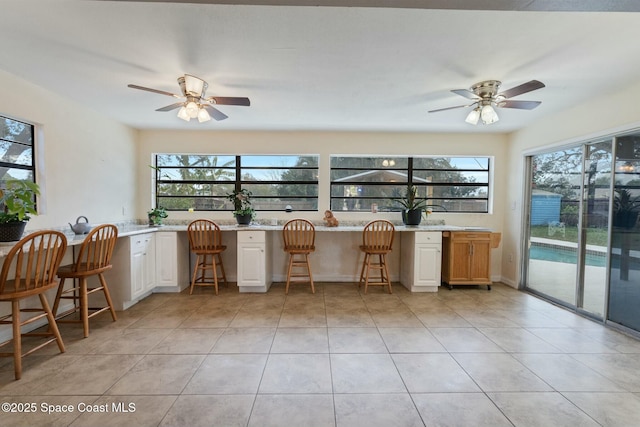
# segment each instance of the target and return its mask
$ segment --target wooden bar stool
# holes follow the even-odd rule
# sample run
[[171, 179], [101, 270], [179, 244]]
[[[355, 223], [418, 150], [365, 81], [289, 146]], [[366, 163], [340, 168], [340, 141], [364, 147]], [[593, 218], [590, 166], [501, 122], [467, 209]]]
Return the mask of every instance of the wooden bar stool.
[[[58, 319], [59, 323], [82, 323], [85, 339], [89, 334], [89, 319], [105, 311], [110, 310], [113, 321], [118, 320], [115, 311], [104, 275], [105, 271], [112, 268], [111, 259], [117, 239], [118, 231], [115, 225], [107, 224], [96, 227], [88, 233], [80, 247], [77, 257], [73, 264], [63, 266], [58, 269], [58, 275], [61, 279], [58, 289], [53, 309], [54, 315], [58, 316], [57, 312], [60, 304], [60, 299], [70, 299], [74, 301], [74, 307], [60, 314], [59, 317], [65, 317], [76, 312], [80, 312], [80, 320], [70, 320]], [[99, 291], [103, 292], [107, 305], [102, 307], [89, 307], [88, 296]], [[100, 285], [89, 288], [87, 278], [98, 275]], [[64, 285], [66, 279], [71, 279], [75, 282], [73, 287], [65, 290]]]
[[[284, 224], [283, 231], [284, 249], [289, 255], [289, 261], [287, 275], [287, 281], [285, 291], [287, 295], [292, 278], [307, 278], [311, 287], [312, 293], [315, 293], [315, 289], [311, 269], [309, 262], [309, 254], [315, 251], [315, 227], [310, 221], [303, 219], [293, 219]], [[293, 268], [302, 268], [306, 269], [306, 273], [293, 273]], [[307, 280], [294, 280], [294, 282], [306, 282]]]
[[[218, 274], [217, 269], [219, 265], [223, 282], [227, 285], [227, 282], [221, 254], [226, 248], [222, 243], [222, 234], [219, 226], [212, 221], [204, 219], [200, 219], [191, 222], [188, 226], [188, 235], [191, 251], [196, 255], [196, 259], [189, 293], [192, 294], [194, 286], [214, 286], [216, 295], [218, 295]], [[206, 278], [207, 269], [212, 272], [212, 277]]]
[[[365, 254], [359, 281], [359, 286], [364, 282], [366, 295], [369, 284], [370, 285], [387, 286], [390, 294], [392, 290], [387, 263], [386, 256], [392, 249], [395, 229], [392, 223], [386, 220], [376, 220], [368, 223], [363, 230], [363, 243], [360, 248]], [[380, 274], [380, 281], [370, 281], [370, 275], [371, 270], [378, 270]], [[378, 262], [372, 262], [372, 257], [378, 256]]]
[[[0, 275], [0, 301], [11, 302], [12, 309], [10, 314], [0, 318], [0, 324], [12, 324], [12, 339], [4, 342], [0, 346], [13, 342], [13, 353], [0, 353], [0, 357], [14, 357], [15, 380], [20, 380], [22, 372], [22, 357], [26, 356], [52, 342], [56, 341], [61, 353], [66, 351], [54, 317], [44, 293], [58, 285], [56, 273], [64, 255], [67, 245], [66, 237], [62, 233], [55, 231], [40, 231], [29, 235], [20, 240], [9, 252], [4, 261]], [[21, 327], [45, 317], [47, 318], [50, 329], [46, 332], [39, 332], [21, 333]], [[50, 337], [47, 341], [22, 354], [22, 336], [31, 336]], [[42, 308], [26, 308], [20, 309], [20, 301], [38, 294]], [[20, 312], [40, 313], [21, 321]]]

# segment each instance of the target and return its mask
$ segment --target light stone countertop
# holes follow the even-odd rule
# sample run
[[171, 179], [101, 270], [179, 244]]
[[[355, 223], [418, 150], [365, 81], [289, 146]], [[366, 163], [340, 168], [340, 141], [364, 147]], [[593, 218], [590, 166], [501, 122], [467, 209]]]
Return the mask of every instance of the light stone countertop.
[[[153, 226], [130, 223], [125, 223], [115, 224], [118, 228], [118, 237], [124, 237], [151, 232], [183, 232], [187, 230], [187, 222], [180, 224], [168, 224], [160, 226]], [[490, 229], [482, 227], [469, 227], [450, 225], [446, 225], [443, 223], [431, 223], [431, 224], [415, 226], [395, 225], [395, 232], [461, 231], [491, 231]], [[215, 221], [219, 224], [222, 231], [281, 231], [285, 221], [279, 221], [279, 225], [267, 225], [255, 223], [247, 226], [240, 226], [231, 221]], [[346, 222], [336, 227], [330, 227], [316, 224], [315, 228], [317, 232], [361, 232], [368, 221], [363, 222], [351, 223]], [[63, 232], [67, 238], [68, 246], [80, 245], [84, 240], [87, 235], [76, 235], [70, 231], [68, 227], [56, 229]], [[5, 257], [16, 242], [0, 242], [0, 257]], [[27, 230], [28, 234], [37, 230]]]

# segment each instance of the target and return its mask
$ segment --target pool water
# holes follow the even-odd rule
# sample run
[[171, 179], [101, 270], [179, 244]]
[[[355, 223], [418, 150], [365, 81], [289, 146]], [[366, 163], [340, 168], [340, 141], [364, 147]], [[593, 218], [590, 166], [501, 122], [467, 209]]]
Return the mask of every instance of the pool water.
[[[577, 250], [566, 248], [531, 245], [530, 250], [530, 258], [533, 259], [551, 261], [572, 264], [577, 264]], [[606, 253], [599, 254], [587, 253], [585, 259], [586, 265], [601, 267], [606, 267]]]

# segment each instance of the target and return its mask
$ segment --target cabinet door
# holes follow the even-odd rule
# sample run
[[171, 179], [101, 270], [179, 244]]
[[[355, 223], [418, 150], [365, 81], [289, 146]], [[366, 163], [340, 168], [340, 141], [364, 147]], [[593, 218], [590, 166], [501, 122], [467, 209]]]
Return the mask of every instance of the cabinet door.
[[238, 246], [238, 286], [265, 286], [265, 244], [248, 244], [244, 243], [239, 245]]
[[144, 266], [144, 279], [143, 277], [144, 285], [144, 292], [147, 292], [151, 290], [155, 287], [155, 242], [154, 235], [145, 236], [144, 245], [144, 256], [143, 260]]
[[156, 285], [161, 286], [174, 286], [178, 285], [178, 276], [177, 265], [178, 261], [177, 246], [177, 232], [158, 232], [155, 239], [156, 251]]
[[468, 280], [471, 276], [471, 264], [470, 260], [471, 254], [471, 248], [469, 240], [453, 240], [451, 243], [451, 249], [449, 262], [450, 264], [450, 281], [459, 280]]
[[139, 250], [134, 251], [131, 255], [131, 300], [132, 300], [140, 296], [144, 293], [145, 279], [145, 265], [144, 261], [145, 255], [144, 251], [140, 248], [136, 248]]
[[417, 244], [415, 250], [415, 285], [420, 286], [440, 286], [441, 276], [441, 252], [440, 245], [424, 244]]
[[472, 252], [470, 270], [470, 279], [474, 281], [483, 282], [490, 282], [490, 258], [491, 244], [490, 239], [486, 240], [477, 240], [472, 242], [471, 245]]

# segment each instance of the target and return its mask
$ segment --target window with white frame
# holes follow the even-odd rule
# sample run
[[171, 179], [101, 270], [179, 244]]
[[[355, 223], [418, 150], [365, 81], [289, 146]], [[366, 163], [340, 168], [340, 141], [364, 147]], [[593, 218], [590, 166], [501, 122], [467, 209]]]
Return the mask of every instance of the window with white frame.
[[258, 211], [280, 211], [289, 206], [296, 211], [314, 211], [318, 209], [318, 155], [236, 155], [194, 154], [157, 154], [155, 158], [156, 186], [156, 206], [161, 206], [169, 210], [187, 210], [191, 208], [202, 211], [233, 211], [232, 203], [227, 199], [227, 195], [235, 190], [246, 189], [252, 193], [252, 206]]
[[384, 211], [400, 210], [402, 206], [393, 199], [403, 198], [408, 186], [416, 186], [418, 197], [427, 200], [428, 205], [434, 205], [433, 211], [485, 213], [489, 211], [490, 171], [490, 157], [481, 157], [381, 156], [377, 155], [361, 156], [333, 155], [331, 159], [331, 209], [346, 211], [369, 211], [374, 203], [378, 209]]

